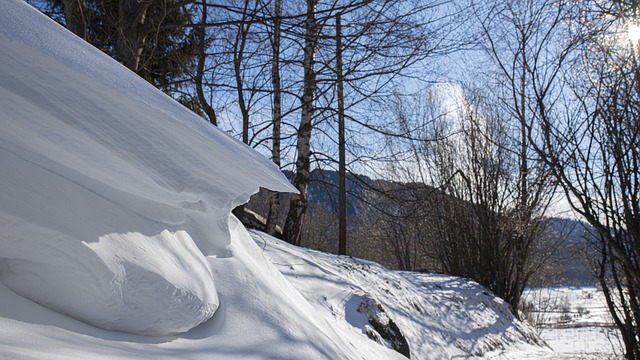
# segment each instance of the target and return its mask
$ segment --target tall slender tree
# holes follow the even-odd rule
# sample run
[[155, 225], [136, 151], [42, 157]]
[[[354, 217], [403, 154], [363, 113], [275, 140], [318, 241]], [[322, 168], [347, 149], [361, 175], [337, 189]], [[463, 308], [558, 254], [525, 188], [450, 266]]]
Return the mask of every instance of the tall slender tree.
[[[522, 1], [510, 1], [493, 5], [479, 17], [486, 50], [496, 71], [491, 75], [500, 80], [494, 85], [500, 90], [496, 99], [507, 111], [508, 116], [513, 119], [512, 124], [517, 133], [510, 141], [518, 147], [512, 150], [517, 154], [518, 174], [515, 202], [515, 221], [512, 226], [520, 229], [514, 242], [517, 259], [515, 266], [515, 282], [521, 287], [513, 292], [512, 306], [517, 306], [521, 294], [528, 281], [526, 267], [527, 257], [541, 232], [535, 229], [543, 225], [542, 217], [555, 192], [556, 180], [552, 181], [552, 173], [547, 164], [534, 150], [542, 145], [542, 140], [533, 134], [534, 125], [546, 114], [540, 104], [551, 102], [558, 94], [561, 80], [560, 71], [575, 45], [572, 39], [564, 40], [573, 14], [570, 2], [560, 1], [547, 1], [539, 2], [526, 0]], [[543, 88], [544, 94], [536, 93]]]
[[343, 66], [342, 45], [342, 39], [341, 12], [336, 13], [336, 62], [338, 117], [338, 130], [339, 138], [338, 142], [339, 150], [339, 239], [338, 254], [342, 255], [346, 255], [347, 243], [347, 219], [346, 174], [345, 124]]
[[[282, 112], [282, 93], [280, 75], [280, 46], [282, 13], [281, 4], [281, 0], [274, 0], [273, 29], [271, 39], [272, 50], [271, 73], [271, 78], [273, 93], [273, 100], [272, 117], [273, 121], [272, 140], [271, 159], [277, 166], [281, 167], [281, 134]], [[266, 232], [271, 235], [275, 235], [279, 213], [280, 201], [279, 193], [275, 192], [270, 195], [266, 227]]]
[[311, 146], [311, 139], [312, 125], [315, 109], [316, 74], [315, 69], [315, 54], [318, 38], [318, 29], [316, 19], [316, 12], [317, 0], [306, 0], [306, 10], [303, 69], [304, 73], [303, 86], [303, 94], [301, 100], [301, 119], [297, 131], [297, 146], [296, 173], [293, 183], [300, 193], [292, 195], [283, 233], [284, 239], [293, 244], [300, 244], [301, 238], [301, 231], [307, 207], [307, 194], [310, 178]]
[[200, 18], [200, 22], [197, 33], [198, 37], [198, 50], [196, 70], [194, 77], [194, 84], [196, 92], [198, 108], [195, 110], [201, 109], [204, 114], [213, 125], [217, 126], [217, 118], [216, 111], [210, 103], [205, 94], [204, 78], [205, 74], [205, 68], [207, 60], [207, 51], [210, 44], [207, 37], [207, 22], [208, 6], [205, 0], [201, 6], [202, 10]]

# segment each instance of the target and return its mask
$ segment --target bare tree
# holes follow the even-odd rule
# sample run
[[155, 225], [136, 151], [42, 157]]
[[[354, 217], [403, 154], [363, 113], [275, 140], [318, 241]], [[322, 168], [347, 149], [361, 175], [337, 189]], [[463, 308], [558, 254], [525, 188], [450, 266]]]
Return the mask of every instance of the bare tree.
[[[555, 54], [553, 67], [544, 67], [547, 56], [536, 57], [526, 68], [535, 102], [531, 108], [537, 114], [530, 126], [529, 139], [539, 139], [533, 143], [537, 152], [560, 184], [571, 207], [593, 226], [598, 241], [594, 245], [597, 261], [597, 274], [605, 295], [608, 307], [625, 343], [625, 355], [629, 360], [640, 358], [640, 237], [640, 167], [640, 129], [637, 122], [640, 112], [640, 74], [637, 49], [619, 29], [629, 25], [624, 23], [637, 9], [637, 2], [612, 1], [603, 3], [587, 2], [582, 4], [571, 24], [564, 33], [564, 39], [578, 45], [580, 50], [575, 57], [569, 57], [569, 48]], [[567, 90], [556, 85], [560, 76]]]
[[318, 30], [316, 20], [316, 8], [317, 0], [306, 0], [307, 11], [306, 13], [304, 47], [304, 80], [300, 123], [297, 132], [297, 150], [296, 173], [294, 183], [300, 194], [294, 194], [290, 202], [289, 212], [285, 224], [283, 232], [284, 239], [293, 244], [300, 244], [301, 231], [307, 206], [307, 201], [306, 197], [310, 179], [311, 139], [312, 122], [315, 110], [316, 73], [315, 68], [315, 52], [318, 36]]
[[[521, 145], [519, 128], [513, 126], [508, 113], [503, 111], [492, 100], [451, 85], [437, 85], [429, 94], [408, 98], [399, 98], [397, 120], [408, 128], [420, 129], [421, 141], [409, 143], [406, 153], [407, 157], [399, 160], [422, 186], [409, 193], [412, 200], [404, 201], [411, 206], [403, 222], [413, 234], [423, 253], [431, 260], [438, 271], [474, 279], [507, 301], [515, 312], [525, 286], [546, 259], [537, 252], [546, 230], [544, 212], [553, 192], [553, 184], [545, 172], [528, 173], [528, 190], [537, 201], [528, 201], [526, 209], [528, 216], [523, 218]], [[419, 226], [428, 231], [412, 232]], [[411, 215], [418, 217], [407, 223]]]
[[[277, 166], [281, 167], [281, 133], [282, 111], [282, 93], [280, 75], [280, 56], [281, 18], [282, 14], [281, 7], [281, 0], [275, 0], [274, 4], [273, 27], [273, 31], [271, 37], [272, 52], [271, 71], [271, 77], [273, 93], [273, 105], [272, 114], [273, 122], [271, 159]], [[266, 224], [266, 232], [271, 235], [275, 235], [280, 204], [280, 198], [278, 192], [271, 193], [269, 201], [269, 207]]]
[[210, 44], [207, 35], [207, 19], [208, 7], [205, 1], [201, 6], [202, 10], [198, 30], [198, 53], [196, 71], [194, 78], [194, 84], [197, 96], [198, 109], [193, 109], [196, 110], [201, 109], [204, 114], [213, 125], [217, 127], [217, 116], [215, 110], [205, 94], [204, 80], [205, 72], [205, 67], [207, 59], [207, 50]]
[[[544, 148], [538, 149], [552, 168], [573, 208], [593, 226], [599, 241], [595, 247], [599, 254], [597, 274], [605, 294], [609, 310], [624, 340], [626, 359], [640, 359], [640, 159], [640, 65], [638, 58], [637, 48], [633, 46], [610, 26], [620, 19], [619, 7], [611, 7], [598, 22], [600, 32], [585, 42], [580, 61], [572, 64], [570, 82], [572, 90], [571, 99], [577, 100], [571, 110], [554, 111], [547, 105], [547, 115], [539, 120], [540, 132], [545, 141]], [[588, 31], [592, 31], [594, 22], [590, 22]]]
[[[480, 20], [486, 51], [497, 70], [490, 75], [498, 78], [495, 85], [500, 91], [496, 99], [513, 119], [518, 135], [512, 139], [519, 147], [518, 151], [519, 174], [518, 199], [519, 215], [526, 223], [529, 213], [530, 205], [546, 201], [539, 196], [546, 193], [538, 187], [546, 182], [536, 178], [549, 175], [545, 163], [535, 158], [534, 146], [542, 142], [531, 135], [533, 125], [541, 115], [535, 89], [542, 89], [542, 101], [552, 101], [552, 97], [558, 95], [552, 92], [559, 81], [558, 74], [575, 43], [568, 41], [563, 44], [558, 43], [564, 35], [571, 13], [567, 3], [560, 1], [549, 1], [539, 2], [528, 0], [526, 1], [507, 1], [491, 7]], [[560, 47], [557, 52], [549, 49]]]
[[[373, 151], [365, 145], [373, 138], [381, 138], [388, 135], [395, 135], [395, 126], [390, 127], [391, 120], [385, 121], [370, 110], [363, 112], [362, 108], [380, 108], [397, 84], [411, 78], [413, 67], [437, 53], [449, 51], [452, 47], [445, 16], [435, 20], [432, 15], [440, 4], [427, 1], [420, 1], [407, 8], [402, 1], [388, 0], [377, 2], [365, 1], [340, 4], [325, 10], [319, 18], [320, 30], [317, 47], [316, 115], [314, 121], [314, 135], [316, 147], [313, 153], [317, 166], [334, 168], [346, 174], [351, 166], [363, 165], [380, 153], [377, 149]], [[347, 252], [346, 233], [339, 232], [339, 253]], [[344, 207], [341, 216], [342, 229], [347, 228]], [[341, 23], [339, 36], [333, 35]], [[344, 20], [339, 23], [337, 13]], [[334, 18], [324, 14], [335, 14]]]

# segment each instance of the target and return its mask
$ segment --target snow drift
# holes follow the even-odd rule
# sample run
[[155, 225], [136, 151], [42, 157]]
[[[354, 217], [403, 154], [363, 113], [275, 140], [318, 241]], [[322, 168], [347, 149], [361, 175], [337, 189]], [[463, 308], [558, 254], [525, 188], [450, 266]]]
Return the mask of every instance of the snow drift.
[[63, 313], [103, 328], [143, 334], [160, 335], [185, 331], [211, 317], [218, 306], [217, 293], [206, 256], [224, 257], [230, 241], [227, 220], [230, 210], [243, 202], [261, 186], [283, 191], [292, 189], [278, 170], [258, 154], [225, 135], [170, 99], [105, 55], [73, 36], [20, 1], [3, 1], [0, 5], [0, 93], [0, 165], [0, 280], [18, 294]]

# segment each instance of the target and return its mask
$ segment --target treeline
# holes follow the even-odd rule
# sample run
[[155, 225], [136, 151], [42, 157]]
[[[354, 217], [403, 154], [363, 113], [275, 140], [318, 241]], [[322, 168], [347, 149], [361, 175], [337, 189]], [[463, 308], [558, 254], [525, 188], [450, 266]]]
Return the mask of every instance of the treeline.
[[[339, 171], [338, 235], [321, 235], [337, 244], [338, 253], [353, 253], [347, 240], [347, 172], [352, 171], [391, 181], [360, 181], [362, 201], [368, 205], [356, 215], [371, 222], [358, 238], [385, 238], [402, 268], [414, 269], [424, 256], [442, 271], [475, 279], [517, 308], [523, 289], [548, 261], [558, 245], [548, 226], [549, 208], [560, 193], [593, 229], [590, 255], [614, 321], [624, 337], [627, 359], [640, 359], [640, 71], [637, 39], [631, 41], [627, 31], [637, 20], [640, 4], [635, 0], [586, 1], [552, 0], [492, 1], [368, 0], [354, 1], [282, 0], [46, 0], [31, 3], [219, 127], [266, 154], [281, 168], [289, 170], [300, 194], [285, 197], [271, 193], [264, 202], [264, 230], [297, 245], [313, 238], [305, 224], [312, 168]], [[394, 183], [414, 184], [399, 188]]]

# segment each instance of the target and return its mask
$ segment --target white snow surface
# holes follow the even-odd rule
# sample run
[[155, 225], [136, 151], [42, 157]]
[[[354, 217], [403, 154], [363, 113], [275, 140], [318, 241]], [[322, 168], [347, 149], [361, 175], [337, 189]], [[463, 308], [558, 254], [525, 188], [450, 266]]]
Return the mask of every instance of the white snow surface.
[[[248, 232], [229, 212], [262, 186], [279, 191], [295, 191], [276, 167], [257, 153], [213, 127], [20, 0], [2, 0], [0, 10], [0, 359], [404, 359], [368, 320], [369, 314], [386, 323], [393, 321], [406, 338], [413, 360], [476, 356], [520, 358], [528, 354], [548, 356], [550, 350], [541, 345], [532, 328], [515, 320], [505, 304], [476, 283], [447, 276], [393, 272], [373, 263], [296, 248], [262, 234]], [[370, 314], [358, 312], [365, 307]]]
[[613, 319], [607, 308], [603, 291], [595, 287], [584, 286], [586, 287], [563, 287], [527, 289], [523, 295], [524, 302], [530, 306], [530, 312], [528, 316], [546, 343], [558, 354], [562, 354], [567, 357], [573, 357], [587, 359], [620, 359], [624, 357], [624, 348], [621, 335], [615, 328]]
[[[312, 305], [317, 313], [330, 320], [335, 328], [352, 338], [351, 342], [362, 348], [371, 347], [372, 341], [365, 335], [370, 324], [358, 310], [361, 304], [368, 305], [368, 299], [374, 299], [384, 311], [376, 316], [394, 320], [408, 341], [412, 359], [443, 359], [483, 357], [509, 359], [526, 358], [546, 358], [551, 352], [538, 337], [531, 326], [517, 321], [512, 315], [507, 304], [474, 281], [445, 275], [410, 272], [390, 271], [378, 264], [365, 260], [333, 255], [296, 247], [258, 232], [251, 232], [265, 254]], [[399, 353], [389, 353], [382, 357], [376, 357], [373, 351], [364, 358], [371, 359], [396, 358]]]
[[227, 220], [231, 208], [244, 202], [261, 186], [283, 191], [292, 189], [282, 174], [260, 155], [225, 135], [154, 88], [102, 53], [83, 42], [24, 3], [12, 0], [0, 2], [0, 165], [0, 281], [18, 294], [60, 312], [103, 328], [142, 334], [161, 335], [186, 331], [211, 317], [218, 306], [218, 298], [207, 257], [225, 257], [230, 241]]

